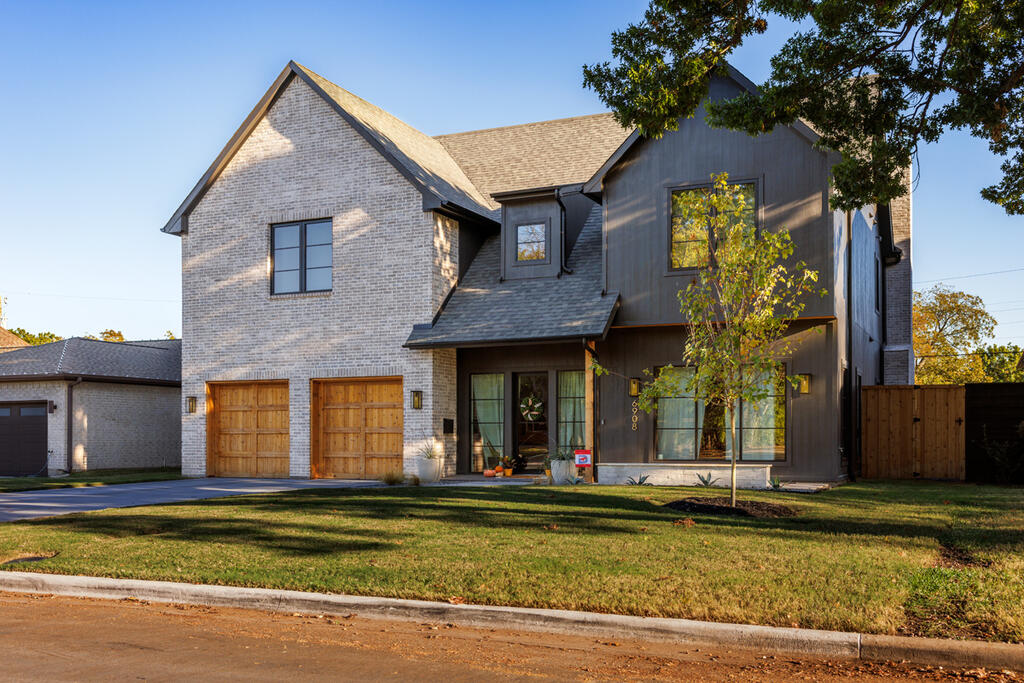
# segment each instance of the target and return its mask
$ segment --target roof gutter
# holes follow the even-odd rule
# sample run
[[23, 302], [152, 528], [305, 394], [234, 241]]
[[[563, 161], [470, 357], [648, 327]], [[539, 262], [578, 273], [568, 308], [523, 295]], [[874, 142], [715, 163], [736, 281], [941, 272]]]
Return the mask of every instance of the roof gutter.
[[73, 388], [84, 381], [83, 377], [79, 376], [73, 381], [69, 383], [66, 388], [65, 409], [66, 435], [66, 472], [71, 475], [73, 468], [73, 424], [74, 420], [73, 401]]
[[50, 374], [0, 375], [0, 383], [15, 382], [62, 381], [72, 381], [78, 379], [83, 381], [122, 384], [131, 384], [153, 386], [182, 387], [180, 380], [168, 380], [111, 376], [59, 373]]

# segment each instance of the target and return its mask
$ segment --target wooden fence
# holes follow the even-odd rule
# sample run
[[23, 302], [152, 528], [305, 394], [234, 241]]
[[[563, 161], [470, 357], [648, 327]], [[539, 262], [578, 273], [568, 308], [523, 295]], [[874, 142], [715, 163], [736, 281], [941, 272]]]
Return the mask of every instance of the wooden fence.
[[861, 389], [861, 475], [868, 479], [928, 479], [965, 480], [965, 388], [957, 385], [929, 386], [868, 386]]

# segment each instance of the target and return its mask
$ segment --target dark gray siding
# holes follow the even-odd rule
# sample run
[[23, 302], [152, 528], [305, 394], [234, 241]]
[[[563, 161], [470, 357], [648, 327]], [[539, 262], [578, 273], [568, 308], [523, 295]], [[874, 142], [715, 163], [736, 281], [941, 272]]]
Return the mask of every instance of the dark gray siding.
[[[552, 277], [558, 274], [561, 266], [561, 210], [553, 195], [549, 197], [505, 202], [502, 207], [503, 221], [503, 253], [504, 275], [505, 279], [515, 279], [541, 277]], [[516, 232], [517, 225], [539, 223], [546, 225], [547, 239], [546, 258], [542, 261], [531, 261], [521, 262], [516, 260], [517, 251]]]
[[[469, 471], [471, 445], [470, 375], [477, 373], [503, 373], [505, 377], [504, 387], [505, 399], [505, 452], [511, 454], [513, 447], [512, 429], [514, 404], [512, 373], [548, 371], [548, 394], [551, 398], [557, 395], [556, 374], [559, 370], [584, 370], [584, 349], [582, 343], [568, 344], [561, 343], [462, 349], [457, 350], [458, 412], [458, 444], [457, 471], [462, 474]], [[557, 424], [557, 401], [551, 401], [550, 410], [548, 417], [550, 426]]]
[[[758, 183], [760, 224], [768, 229], [789, 228], [796, 244], [796, 257], [818, 271], [821, 283], [832, 281], [832, 232], [827, 202], [829, 162], [826, 153], [815, 150], [807, 139], [787, 126], [755, 139], [739, 132], [712, 129], [705, 124], [703, 109], [693, 118], [681, 121], [679, 130], [666, 133], [662, 139], [639, 141], [605, 179], [604, 194], [606, 225], [606, 289], [619, 291], [623, 302], [616, 325], [676, 323], [682, 321], [676, 292], [684, 288], [690, 278], [669, 271], [667, 247], [669, 236], [670, 189], [709, 181], [711, 173], [728, 172], [732, 180], [754, 180]], [[718, 78], [711, 83], [710, 98], [729, 97], [739, 92], [739, 87], [731, 81]], [[831, 298], [809, 300], [805, 316], [830, 316], [834, 314]]]
[[[787, 400], [787, 460], [772, 464], [772, 474], [788, 479], [831, 481], [840, 476], [838, 391], [835, 380], [835, 323], [826, 323], [813, 327], [803, 324], [791, 334], [799, 343], [791, 356], [784, 359], [789, 375], [806, 373], [811, 375], [811, 393], [801, 396], [790, 388]], [[654, 454], [654, 416], [640, 411], [637, 432], [631, 429], [632, 399], [628, 394], [627, 377], [645, 378], [644, 370], [668, 364], [680, 365], [685, 332], [683, 326], [613, 330], [606, 341], [597, 345], [599, 362], [613, 373], [600, 377], [598, 388], [598, 428], [599, 462], [652, 462]]]

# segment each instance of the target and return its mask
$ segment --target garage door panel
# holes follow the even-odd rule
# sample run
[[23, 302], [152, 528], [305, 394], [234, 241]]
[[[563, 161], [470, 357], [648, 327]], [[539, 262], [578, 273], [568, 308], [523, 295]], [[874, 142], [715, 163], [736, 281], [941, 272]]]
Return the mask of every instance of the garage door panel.
[[44, 473], [47, 467], [47, 416], [45, 404], [35, 403], [29, 404], [0, 406], [0, 476], [23, 476]]
[[386, 407], [366, 407], [366, 424], [368, 428], [374, 428], [396, 430], [401, 430], [403, 421], [402, 408]]
[[402, 383], [400, 378], [370, 379], [316, 380], [313, 387], [312, 425], [313, 435], [312, 472], [318, 477], [377, 478], [390, 471], [402, 471], [403, 422]]
[[288, 387], [287, 382], [240, 382], [210, 384], [212, 407], [207, 424], [210, 449], [208, 456], [208, 470], [216, 476], [267, 477], [288, 477], [289, 451]]

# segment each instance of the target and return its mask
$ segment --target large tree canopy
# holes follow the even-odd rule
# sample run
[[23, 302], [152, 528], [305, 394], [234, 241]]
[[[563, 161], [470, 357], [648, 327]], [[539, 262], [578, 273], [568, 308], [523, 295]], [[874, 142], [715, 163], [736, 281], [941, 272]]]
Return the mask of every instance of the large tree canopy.
[[584, 66], [584, 85], [595, 90], [623, 124], [655, 137], [678, 126], [678, 119], [692, 116], [706, 95], [710, 77], [724, 68], [724, 61], [749, 35], [764, 33], [773, 14], [809, 26], [791, 37], [772, 61], [771, 75], [758, 92], [708, 104], [708, 123], [757, 135], [803, 118], [821, 135], [820, 145], [842, 153], [842, 160], [833, 168], [834, 208], [846, 210], [907, 194], [906, 172], [920, 142], [934, 142], [948, 129], [965, 129], [987, 142], [993, 152], [1004, 157], [1002, 181], [981, 191], [983, 197], [1002, 206], [1009, 214], [1024, 214], [1024, 3], [1020, 0], [739, 0], [652, 0], [643, 20], [611, 35], [614, 61]]
[[930, 289], [913, 294], [913, 346], [916, 358], [915, 381], [919, 384], [956, 384], [991, 381], [985, 370], [980, 344], [993, 336], [996, 320], [986, 311], [982, 298], [942, 285], [935, 285]]

